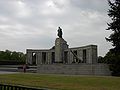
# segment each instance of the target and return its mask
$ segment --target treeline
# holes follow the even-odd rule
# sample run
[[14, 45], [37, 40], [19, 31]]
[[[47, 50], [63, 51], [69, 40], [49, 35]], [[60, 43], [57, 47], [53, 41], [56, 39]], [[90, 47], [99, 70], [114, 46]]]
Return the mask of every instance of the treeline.
[[104, 57], [100, 56], [98, 58], [98, 63], [105, 63], [109, 65], [109, 69], [111, 70], [113, 76], [120, 76], [120, 54], [118, 55], [114, 55], [116, 54], [112, 52], [112, 48]]
[[7, 50], [5, 51], [0, 51], [0, 65], [11, 65], [24, 64], [26, 59], [26, 55], [24, 53], [20, 52], [13, 51]]

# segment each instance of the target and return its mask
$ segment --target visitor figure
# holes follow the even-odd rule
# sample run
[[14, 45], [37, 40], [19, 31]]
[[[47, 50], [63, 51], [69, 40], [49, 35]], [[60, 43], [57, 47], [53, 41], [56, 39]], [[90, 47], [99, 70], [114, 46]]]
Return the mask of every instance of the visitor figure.
[[58, 35], [61, 39], [62, 37], [62, 30], [59, 26], [58, 28]]
[[23, 71], [25, 74], [26, 70], [27, 67], [25, 63], [23, 66]]

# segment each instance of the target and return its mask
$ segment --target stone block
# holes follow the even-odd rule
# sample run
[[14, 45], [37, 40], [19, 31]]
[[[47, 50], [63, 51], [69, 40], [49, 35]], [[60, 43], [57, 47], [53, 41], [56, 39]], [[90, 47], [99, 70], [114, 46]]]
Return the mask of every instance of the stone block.
[[40, 73], [45, 74], [43, 73], [47, 74], [45, 73], [50, 74], [65, 74], [80, 75], [102, 75], [106, 76], [111, 75], [108, 65], [104, 64], [48, 64], [50, 65], [46, 64], [47, 65], [43, 64], [45, 65], [38, 65], [37, 72]]

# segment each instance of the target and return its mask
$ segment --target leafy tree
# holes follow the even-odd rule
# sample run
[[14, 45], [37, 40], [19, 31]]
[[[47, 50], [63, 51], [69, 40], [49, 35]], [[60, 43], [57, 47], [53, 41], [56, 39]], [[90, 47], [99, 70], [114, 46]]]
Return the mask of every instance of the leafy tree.
[[0, 59], [5, 60], [6, 60], [10, 59], [11, 51], [7, 50], [5, 51], [0, 51]]
[[20, 58], [19, 57], [19, 53], [18, 53], [14, 51], [15, 52], [12, 52], [11, 56], [11, 60], [19, 60]]
[[7, 60], [9, 60], [11, 57], [11, 51], [7, 50], [5, 52], [5, 57], [3, 57]]
[[112, 71], [112, 75], [119, 76], [120, 76], [120, 55], [117, 55], [110, 50], [106, 55], [104, 58], [104, 62], [109, 64], [110, 66], [110, 70]]
[[26, 57], [26, 55], [24, 53], [20, 52], [12, 51], [14, 52], [7, 50], [3, 51], [0, 51], [0, 65], [2, 63], [7, 64], [11, 63], [12, 64], [21, 64], [25, 63]]
[[104, 63], [104, 58], [101, 56], [99, 56], [98, 59], [98, 63]]
[[106, 38], [106, 40], [112, 43], [113, 48], [107, 53], [105, 58], [107, 59], [107, 63], [111, 64], [111, 69], [112, 67], [111, 71], [112, 70], [114, 75], [120, 75], [120, 0], [114, 0], [112, 1], [108, 0], [108, 5], [109, 3], [110, 9], [108, 11], [108, 16], [111, 18], [112, 22], [110, 23], [108, 23], [108, 27], [107, 30], [111, 30], [112, 32], [108, 38]]

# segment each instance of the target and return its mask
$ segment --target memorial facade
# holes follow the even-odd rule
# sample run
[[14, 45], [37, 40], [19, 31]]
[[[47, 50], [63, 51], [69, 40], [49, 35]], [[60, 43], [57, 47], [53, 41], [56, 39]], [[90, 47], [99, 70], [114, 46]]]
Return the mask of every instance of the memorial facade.
[[[30, 65], [34, 64], [38, 65], [36, 64], [50, 64], [59, 63], [68, 64], [79, 63], [77, 64], [82, 63], [97, 63], [97, 46], [95, 45], [90, 45], [86, 46], [80, 47], [69, 48], [66, 46], [62, 46], [66, 48], [63, 50], [62, 49], [58, 47], [57, 47], [54, 49], [43, 49], [39, 50], [33, 49], [27, 49], [27, 64], [31, 64]], [[63, 52], [61, 51], [65, 51]], [[60, 53], [61, 52], [63, 53]]]
[[41, 50], [35, 49], [26, 49], [27, 57], [26, 63], [30, 65], [35, 64], [37, 65], [37, 72], [40, 73], [48, 73], [57, 74], [55, 73], [64, 74], [71, 74], [88, 75], [110, 75], [109, 69], [107, 65], [103, 64], [98, 64], [97, 61], [97, 45], [89, 45], [81, 47], [79, 47], [69, 48], [69, 46], [65, 40], [63, 39], [62, 34], [62, 30], [59, 26], [58, 33], [58, 38], [56, 38], [55, 42], [55, 46], [49, 49], [39, 49]]

